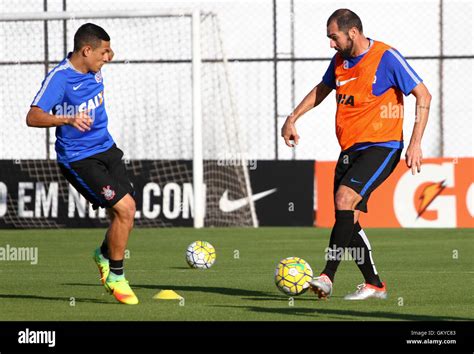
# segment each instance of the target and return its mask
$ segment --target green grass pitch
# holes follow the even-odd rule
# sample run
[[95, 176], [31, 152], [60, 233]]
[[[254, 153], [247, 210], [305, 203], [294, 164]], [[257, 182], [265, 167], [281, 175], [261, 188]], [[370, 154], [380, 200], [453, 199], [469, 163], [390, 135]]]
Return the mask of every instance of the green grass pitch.
[[[137, 306], [120, 305], [106, 292], [98, 280], [98, 272], [91, 258], [92, 252], [103, 239], [104, 230], [94, 229], [38, 230], [0, 230], [0, 247], [38, 247], [38, 264], [34, 265], [27, 261], [0, 260], [0, 320], [135, 320], [168, 321], [179, 320], [271, 321], [380, 320], [474, 320], [474, 242], [472, 229], [366, 229], [371, 242], [377, 268], [389, 291], [389, 299], [358, 302], [343, 301], [343, 295], [353, 291], [363, 278], [353, 261], [342, 261], [337, 274], [333, 297], [326, 301], [317, 300], [312, 293], [308, 292], [291, 300], [277, 289], [274, 283], [274, 270], [278, 261], [289, 256], [297, 256], [307, 260], [317, 274], [324, 265], [324, 250], [327, 245], [330, 230], [312, 228], [206, 229], [175, 228], [171, 229], [135, 229], [129, 241], [129, 257], [126, 261], [126, 275], [140, 300]], [[185, 262], [185, 248], [194, 240], [206, 240], [213, 244], [217, 252], [217, 260], [213, 267], [207, 270], [190, 269]], [[153, 296], [162, 289], [171, 289], [184, 297], [184, 301], [172, 300], [154, 300]]]

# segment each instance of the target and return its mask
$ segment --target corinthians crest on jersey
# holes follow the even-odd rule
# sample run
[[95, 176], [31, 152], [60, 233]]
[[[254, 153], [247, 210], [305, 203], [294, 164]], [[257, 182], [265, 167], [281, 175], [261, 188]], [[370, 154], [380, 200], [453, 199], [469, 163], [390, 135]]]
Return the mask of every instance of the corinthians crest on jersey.
[[98, 71], [95, 75], [95, 79], [97, 83], [101, 83], [103, 79], [102, 76], [101, 71]]
[[112, 200], [115, 196], [115, 191], [110, 187], [112, 186], [108, 185], [104, 187], [103, 186], [101, 194], [103, 195], [106, 200]]

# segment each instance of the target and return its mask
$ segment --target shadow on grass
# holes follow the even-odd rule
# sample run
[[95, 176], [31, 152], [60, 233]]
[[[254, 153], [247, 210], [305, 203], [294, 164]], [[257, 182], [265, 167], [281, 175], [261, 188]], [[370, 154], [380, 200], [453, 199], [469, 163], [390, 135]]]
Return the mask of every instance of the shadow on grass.
[[[36, 300], [59, 301], [66, 302], [70, 302], [71, 298], [68, 296], [64, 297], [42, 296], [37, 295], [15, 294], [0, 294], [0, 299], [19, 299]], [[90, 303], [111, 304], [116, 304], [108, 301], [91, 298], [85, 298], [75, 297], [75, 302], [82, 303]]]
[[472, 318], [447, 316], [435, 316], [419, 314], [405, 314], [381, 311], [368, 312], [343, 309], [345, 310], [331, 309], [314, 309], [293, 307], [283, 308], [276, 308], [249, 306], [237, 306], [215, 305], [213, 307], [236, 308], [245, 309], [252, 312], [272, 314], [277, 314], [308, 317], [316, 320], [318, 315], [321, 315], [340, 318], [346, 320], [375, 320], [394, 320], [417, 321], [443, 321], [454, 320], [461, 321], [472, 320]]
[[178, 291], [199, 292], [219, 294], [223, 295], [236, 296], [247, 296], [268, 297], [272, 297], [274, 296], [270, 293], [260, 291], [241, 289], [236, 288], [218, 287], [191, 286], [170, 285], [164, 284], [150, 285], [146, 285], [134, 284], [131, 288], [141, 288], [146, 289], [157, 290], [170, 289]]
[[[190, 286], [185, 286], [165, 284], [149, 285], [131, 284], [132, 289], [139, 289], [162, 290], [169, 289], [177, 291], [198, 292], [210, 293], [233, 296], [247, 296], [270, 297], [274, 298], [278, 301], [278, 296], [266, 292], [249, 290], [233, 288], [219, 287]], [[78, 283], [65, 283], [61, 285], [70, 286], [92, 286], [96, 287], [96, 284]], [[288, 301], [285, 297], [280, 296], [279, 299], [281, 300]]]
[[[276, 293], [266, 297], [265, 296], [253, 297], [245, 297], [241, 299], [243, 300], [256, 301], [287, 301], [292, 297], [295, 301], [300, 302], [302, 301], [307, 302], [305, 301], [314, 302], [323, 302], [326, 300], [321, 300], [317, 298], [317, 296], [308, 292], [307, 295], [302, 296], [304, 297], [298, 296], [292, 296], [281, 294]], [[330, 297], [333, 299], [341, 299], [344, 297], [342, 296], [334, 296], [334, 295]]]
[[169, 269], [185, 270], [191, 270], [191, 268], [189, 267], [181, 266], [179, 267], [169, 267]]
[[[249, 290], [236, 288], [220, 287], [198, 286], [187, 286], [164, 284], [149, 285], [137, 284], [133, 284], [130, 286], [134, 289], [148, 289], [157, 291], [161, 290], [170, 289], [176, 291], [195, 292], [210, 293], [224, 295], [241, 297], [242, 300], [257, 301], [275, 301], [288, 302], [290, 296], [286, 296], [282, 293], [274, 292], [266, 292], [254, 290]], [[294, 297], [298, 302], [303, 301], [318, 301], [314, 296], [309, 295], [304, 297]], [[77, 283], [65, 283], [66, 286], [96, 286], [95, 284]]]

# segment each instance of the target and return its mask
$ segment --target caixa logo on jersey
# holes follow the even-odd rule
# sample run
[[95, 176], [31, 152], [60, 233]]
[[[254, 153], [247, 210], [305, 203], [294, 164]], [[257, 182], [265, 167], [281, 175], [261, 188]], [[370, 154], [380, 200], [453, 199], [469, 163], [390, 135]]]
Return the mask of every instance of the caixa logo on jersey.
[[74, 116], [78, 113], [87, 111], [88, 115], [94, 120], [95, 116], [95, 111], [98, 107], [102, 105], [104, 101], [104, 91], [100, 91], [97, 95], [83, 102], [78, 105], [71, 105], [66, 102], [63, 103], [54, 107], [53, 112], [56, 115]]

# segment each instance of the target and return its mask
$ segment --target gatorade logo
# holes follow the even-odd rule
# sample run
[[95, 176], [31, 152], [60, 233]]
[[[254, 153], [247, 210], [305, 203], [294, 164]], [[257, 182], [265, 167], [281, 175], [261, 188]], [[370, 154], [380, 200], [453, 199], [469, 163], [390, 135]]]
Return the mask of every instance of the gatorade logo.
[[[449, 162], [439, 164], [424, 164], [422, 167], [422, 173], [413, 176], [409, 169], [401, 176], [395, 188], [393, 200], [395, 214], [399, 222], [402, 227], [456, 227], [456, 200], [455, 196], [442, 193], [447, 188], [453, 188], [455, 184], [454, 181], [454, 164]], [[442, 182], [435, 182], [440, 180], [442, 177]]]
[[[367, 227], [399, 227], [434, 228], [474, 228], [474, 222], [474, 162], [474, 158], [442, 158], [424, 159], [420, 174], [412, 175], [411, 170], [407, 168], [405, 161], [401, 161], [386, 181], [372, 193], [368, 205], [368, 214], [361, 213], [361, 224]], [[316, 226], [323, 227], [332, 227], [334, 223], [334, 208], [333, 193], [327, 186], [327, 181], [333, 179], [335, 162], [316, 162], [315, 192], [317, 196], [317, 208], [315, 212]]]
[[421, 173], [413, 176], [409, 169], [400, 176], [393, 192], [393, 209], [398, 223], [403, 227], [474, 227], [474, 212], [473, 207], [469, 201], [474, 189], [472, 170], [473, 159], [462, 159], [456, 160], [442, 159], [436, 159], [435, 162], [425, 162], [422, 166]]
[[445, 188], [446, 187], [445, 180], [442, 181], [438, 183], [436, 183], [430, 184], [424, 188], [422, 193], [419, 199], [420, 199], [420, 203], [418, 207], [418, 219], [424, 213], [429, 206], [435, 199]]

